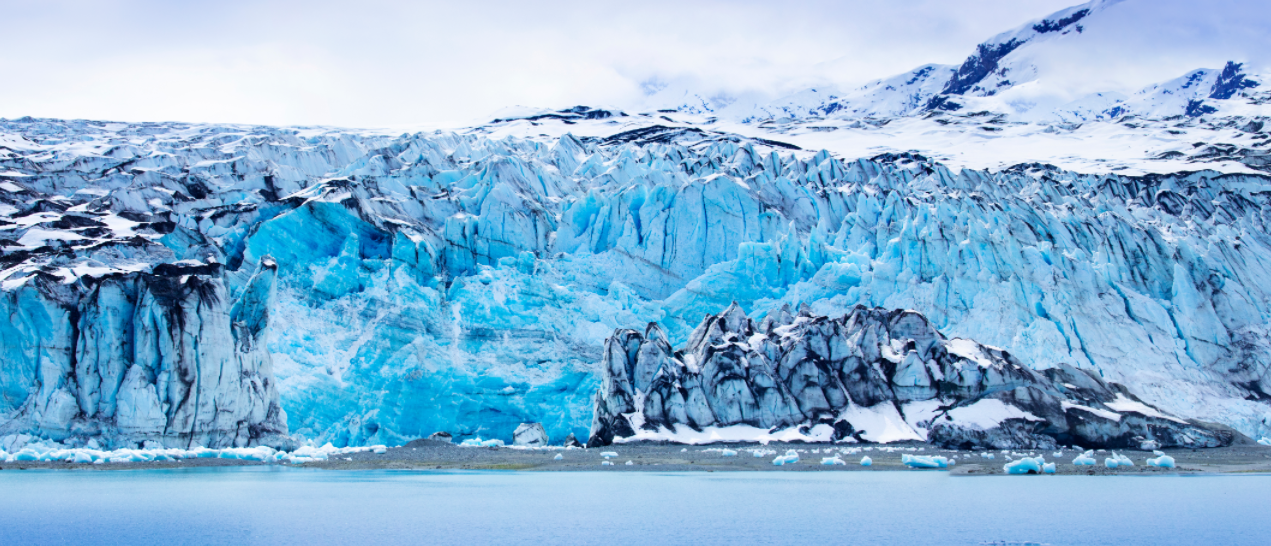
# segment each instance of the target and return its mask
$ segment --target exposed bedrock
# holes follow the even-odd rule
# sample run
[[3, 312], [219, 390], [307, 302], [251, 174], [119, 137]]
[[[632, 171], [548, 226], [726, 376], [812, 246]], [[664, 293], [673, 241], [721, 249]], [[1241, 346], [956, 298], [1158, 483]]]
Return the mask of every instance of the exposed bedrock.
[[267, 348], [269, 317], [276, 266], [266, 257], [235, 301], [230, 301], [218, 263], [160, 264], [152, 272], [109, 275], [86, 284], [68, 285], [55, 278], [40, 277], [17, 290], [0, 293], [11, 311], [8, 323], [0, 323], [6, 361], [0, 381], [3, 391], [0, 436], [22, 432], [79, 446], [90, 439], [106, 446], [164, 445], [170, 447], [286, 446], [291, 443]]
[[923, 315], [913, 311], [855, 308], [839, 319], [811, 315], [806, 309], [795, 315], [785, 306], [756, 324], [735, 305], [703, 320], [680, 351], [672, 349], [661, 326], [651, 323], [644, 332], [618, 329], [606, 342], [602, 364], [602, 385], [595, 398], [596, 408], [589, 445], [598, 446], [625, 439], [670, 438], [681, 432], [744, 426], [764, 435], [795, 427], [808, 438], [832, 441], [927, 440], [943, 446], [962, 448], [1052, 448], [1058, 445], [1117, 448], [1155, 444], [1164, 447], [1213, 447], [1227, 445], [1241, 436], [1227, 429], [1173, 416], [1142, 402], [1122, 385], [1103, 381], [1096, 373], [1064, 364], [1042, 371], [1032, 370], [1006, 351], [969, 340], [944, 337]]

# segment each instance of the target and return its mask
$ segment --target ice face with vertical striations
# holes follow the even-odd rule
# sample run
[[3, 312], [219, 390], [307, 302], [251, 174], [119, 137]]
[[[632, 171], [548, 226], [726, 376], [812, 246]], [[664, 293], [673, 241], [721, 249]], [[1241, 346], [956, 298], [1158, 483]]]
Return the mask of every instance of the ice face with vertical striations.
[[[0, 121], [0, 305], [10, 319], [0, 325], [0, 434], [32, 433], [72, 444], [96, 437], [119, 447], [151, 440], [174, 446], [275, 445], [304, 439], [343, 445], [396, 444], [439, 431], [510, 441], [519, 423], [541, 423], [548, 438], [588, 437], [608, 339], [615, 331], [659, 323], [665, 348], [685, 345], [702, 319], [738, 302], [737, 320], [770, 317], [785, 306], [839, 321], [858, 306], [916, 310], [941, 334], [1007, 350], [1020, 365], [1040, 372], [1066, 365], [1127, 388], [1127, 401], [1171, 416], [1226, 424], [1250, 436], [1268, 434], [1271, 352], [1271, 241], [1268, 237], [1268, 177], [1207, 171], [1137, 176], [1077, 173], [1038, 163], [997, 170], [952, 169], [912, 153], [856, 159], [684, 124], [630, 124], [623, 113], [577, 108], [518, 123], [565, 126], [587, 135], [492, 137], [504, 123], [462, 131], [397, 134], [319, 129], [39, 120]], [[974, 361], [974, 351], [954, 343], [949, 350]], [[637, 368], [633, 381], [640, 385], [652, 371]]]

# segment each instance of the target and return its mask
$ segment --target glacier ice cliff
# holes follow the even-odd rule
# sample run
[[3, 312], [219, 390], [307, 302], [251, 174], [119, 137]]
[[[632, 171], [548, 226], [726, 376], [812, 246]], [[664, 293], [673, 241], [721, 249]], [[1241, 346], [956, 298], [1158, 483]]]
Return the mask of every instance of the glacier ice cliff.
[[1080, 369], [1170, 415], [1227, 425], [1255, 438], [1271, 431], [1271, 240], [1267, 234], [1271, 178], [1209, 171], [1139, 176], [1079, 173], [1037, 163], [996, 170], [952, 169], [914, 153], [854, 159], [704, 128], [659, 125], [617, 112], [573, 109], [569, 128], [592, 135], [497, 137], [498, 125], [451, 132], [392, 133], [348, 130], [24, 119], [0, 121], [0, 306], [10, 319], [0, 324], [0, 434], [32, 433], [73, 444], [97, 437], [118, 446], [153, 441], [169, 445], [275, 445], [304, 440], [345, 445], [398, 444], [439, 431], [509, 441], [519, 423], [541, 423], [550, 438], [589, 437], [606, 340], [616, 331], [658, 322], [668, 347], [686, 344], [702, 320], [735, 302], [755, 321], [788, 306], [837, 320], [861, 305], [920, 312], [940, 334], [1002, 348], [1031, 370]]
[[1239, 436], [1222, 427], [1184, 421], [1140, 402], [1121, 385], [1104, 383], [1096, 374], [1064, 364], [1039, 372], [1024, 366], [1007, 351], [964, 339], [945, 339], [922, 315], [911, 311], [856, 308], [839, 319], [809, 315], [806, 309], [797, 316], [785, 305], [756, 324], [734, 304], [718, 315], [707, 317], [691, 334], [683, 350], [672, 350], [660, 326], [652, 322], [643, 334], [633, 330], [618, 330], [606, 343], [590, 443], [594, 447], [632, 439], [676, 439], [684, 428], [699, 431], [740, 426], [772, 431], [796, 427], [810, 439], [826, 441], [924, 440], [952, 448], [1047, 449], [1062, 445], [1102, 447], [1137, 447], [1147, 442], [1169, 447], [1216, 447], [1230, 444]]
[[0, 434], [33, 433], [53, 440], [100, 437], [119, 445], [238, 447], [265, 445], [285, 447], [290, 443], [268, 352], [264, 344], [275, 270], [267, 259], [249, 279], [239, 299], [231, 305], [217, 264], [162, 263], [149, 272], [86, 278], [73, 287], [38, 272], [29, 283], [2, 294], [10, 319], [0, 327], [5, 343], [3, 376], [7, 411]]

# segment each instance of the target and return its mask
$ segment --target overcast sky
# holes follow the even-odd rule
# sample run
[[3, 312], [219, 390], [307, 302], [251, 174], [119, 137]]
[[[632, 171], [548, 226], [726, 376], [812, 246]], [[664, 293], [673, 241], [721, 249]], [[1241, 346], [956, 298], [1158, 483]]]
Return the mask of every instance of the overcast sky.
[[[980, 41], [1078, 2], [1074, 0], [892, 0], [725, 2], [661, 1], [503, 2], [276, 1], [114, 1], [0, 0], [4, 28], [0, 38], [0, 117], [32, 116], [140, 121], [185, 121], [378, 127], [471, 121], [507, 106], [626, 105], [640, 100], [642, 81], [691, 78], [718, 91], [779, 94], [830, 81], [848, 87], [931, 63], [960, 63]], [[1119, 20], [1126, 28], [1125, 37], [1099, 43], [1093, 75], [1126, 87], [1174, 77], [1186, 70], [1230, 58], [1262, 62], [1255, 57], [1270, 50], [1271, 9], [1265, 0], [1127, 0]]]

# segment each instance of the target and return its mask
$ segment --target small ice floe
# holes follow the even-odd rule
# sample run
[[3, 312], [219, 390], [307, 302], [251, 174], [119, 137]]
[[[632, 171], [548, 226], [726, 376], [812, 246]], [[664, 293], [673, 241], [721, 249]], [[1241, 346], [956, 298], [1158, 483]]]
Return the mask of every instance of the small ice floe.
[[371, 447], [371, 451], [375, 454], [386, 454], [387, 450], [386, 446], [382, 445], [376, 445]]
[[950, 464], [950, 460], [942, 456], [918, 456], [907, 454], [902, 454], [901, 463], [914, 469], [942, 469], [947, 468]]
[[1011, 475], [1034, 474], [1039, 474], [1043, 472], [1044, 468], [1047, 464], [1042, 457], [1025, 457], [1006, 464], [1003, 468], [1006, 473]]
[[1052, 454], [1054, 458], [1059, 458], [1063, 456], [1063, 452], [1061, 451], [1057, 451]]
[[774, 458], [772, 464], [778, 466], [797, 463], [799, 460], [799, 454], [794, 450], [788, 450], [784, 455]]
[[1072, 464], [1079, 466], [1094, 466], [1097, 462], [1093, 456], [1094, 452], [1093, 450], [1080, 453], [1077, 457], [1073, 459]]
[[1154, 440], [1145, 440], [1140, 443], [1140, 450], [1156, 450], [1161, 447], [1159, 442]]
[[1115, 469], [1121, 466], [1131, 467], [1135, 465], [1129, 458], [1114, 451], [1113, 451], [1111, 457], [1105, 458], [1104, 465], [1109, 469]]
[[823, 457], [821, 461], [821, 465], [846, 465], [845, 461], [837, 456], [833, 456], [831, 457]]
[[995, 454], [991, 453], [981, 453], [981, 457], [985, 459], [995, 459]]
[[1050, 474], [1055, 474], [1057, 470], [1056, 463], [1045, 463], [1043, 466], [1043, 473]]
[[687, 448], [683, 448], [682, 447], [681, 452], [687, 452]]
[[604, 458], [608, 459], [613, 458], [615, 458], [619, 455], [615, 452], [602, 452], [600, 455]]
[[872, 460], [869, 456], [865, 456], [861, 458], [860, 465], [862, 466], [872, 466]]
[[729, 449], [723, 449], [721, 452], [721, 456], [728, 457], [733, 457], [737, 456], [737, 451]]
[[1160, 451], [1154, 451], [1155, 458], [1149, 459], [1146, 462], [1147, 465], [1160, 468], [1175, 468], [1175, 461], [1173, 457], [1167, 455]]
[[553, 458], [553, 460], [563, 460], [563, 455], [558, 453]]
[[634, 465], [633, 461], [629, 460], [624, 463], [626, 466], [630, 466]]
[[606, 460], [601, 463], [602, 466], [611, 466], [614, 464], [610, 461]]

